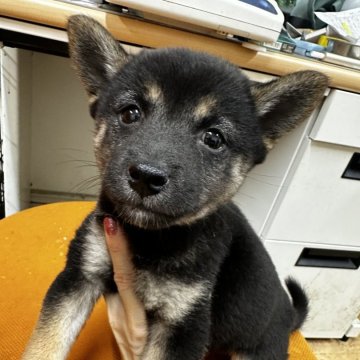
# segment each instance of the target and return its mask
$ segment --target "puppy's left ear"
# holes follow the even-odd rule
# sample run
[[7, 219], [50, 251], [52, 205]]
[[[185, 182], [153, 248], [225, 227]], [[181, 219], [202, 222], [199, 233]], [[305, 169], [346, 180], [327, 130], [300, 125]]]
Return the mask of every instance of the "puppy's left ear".
[[69, 18], [67, 28], [69, 40], [69, 46], [70, 58], [82, 81], [89, 96], [92, 99], [97, 97], [99, 91], [104, 84], [111, 79], [127, 60], [127, 54], [121, 46], [103, 26], [98, 22], [90, 17], [83, 15], [74, 15]]
[[263, 131], [263, 139], [265, 145], [269, 151], [279, 138], [293, 129], [309, 116], [320, 102], [328, 85], [328, 78], [321, 73], [314, 71], [302, 71], [287, 75], [266, 83], [252, 83], [251, 92], [254, 97], [258, 114]]

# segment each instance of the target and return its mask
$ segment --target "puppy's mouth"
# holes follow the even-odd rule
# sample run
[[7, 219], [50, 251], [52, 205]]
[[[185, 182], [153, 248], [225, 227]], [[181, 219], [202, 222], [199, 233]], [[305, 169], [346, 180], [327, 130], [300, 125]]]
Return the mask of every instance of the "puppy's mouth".
[[180, 226], [189, 225], [205, 217], [214, 211], [216, 207], [214, 206], [205, 206], [189, 213], [168, 214], [168, 213], [151, 210], [144, 205], [134, 206], [123, 204], [117, 209], [118, 216], [124, 221], [134, 226], [150, 230], [157, 230], [167, 228], [174, 226]]
[[151, 230], [158, 230], [175, 226], [188, 225], [205, 216], [213, 210], [211, 206], [197, 204], [197, 206], [193, 203], [190, 207], [189, 202], [180, 201], [179, 193], [174, 199], [168, 192], [164, 191], [151, 196], [139, 196], [139, 194], [129, 188], [127, 184], [119, 187], [103, 187], [103, 193], [110, 201], [114, 210], [114, 215], [118, 216], [120, 220], [140, 228]]
[[171, 226], [175, 224], [178, 216], [168, 214], [164, 211], [158, 211], [151, 208], [143, 204], [143, 203], [135, 205], [126, 204], [122, 203], [122, 204], [116, 207], [117, 212], [120, 218], [121, 218], [126, 222], [130, 224], [141, 228], [148, 229], [155, 229], [166, 228]]

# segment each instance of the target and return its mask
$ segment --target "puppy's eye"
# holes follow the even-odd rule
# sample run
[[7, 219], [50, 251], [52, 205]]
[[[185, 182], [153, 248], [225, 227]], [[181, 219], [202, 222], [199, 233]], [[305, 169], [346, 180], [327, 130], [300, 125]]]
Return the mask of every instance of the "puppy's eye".
[[123, 123], [128, 124], [130, 124], [139, 121], [141, 117], [141, 114], [139, 108], [133, 105], [127, 107], [120, 112], [120, 118]]
[[213, 149], [220, 149], [224, 143], [224, 139], [222, 134], [216, 129], [208, 129], [203, 135], [203, 140], [204, 144]]

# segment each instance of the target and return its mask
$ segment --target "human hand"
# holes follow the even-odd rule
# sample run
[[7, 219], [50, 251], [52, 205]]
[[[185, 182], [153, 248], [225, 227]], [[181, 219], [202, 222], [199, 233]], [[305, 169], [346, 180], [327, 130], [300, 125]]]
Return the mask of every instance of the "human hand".
[[137, 298], [133, 288], [134, 270], [126, 237], [122, 229], [116, 221], [110, 217], [104, 218], [104, 227], [107, 246], [113, 263], [114, 279], [118, 289], [118, 293], [114, 294], [106, 294], [105, 297], [110, 325], [119, 348], [121, 356], [123, 360], [138, 360], [143, 352], [147, 338], [147, 325], [145, 311], [144, 307]]

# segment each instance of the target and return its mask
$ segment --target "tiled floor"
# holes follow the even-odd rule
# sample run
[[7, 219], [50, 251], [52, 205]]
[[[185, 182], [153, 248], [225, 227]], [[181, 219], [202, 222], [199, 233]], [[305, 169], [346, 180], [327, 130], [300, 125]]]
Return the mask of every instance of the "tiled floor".
[[340, 340], [328, 340], [324, 339], [314, 340], [312, 339], [308, 341], [314, 352], [318, 360], [360, 360], [360, 336], [356, 338], [350, 338], [348, 341], [344, 342]]

